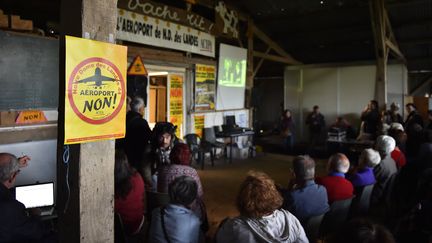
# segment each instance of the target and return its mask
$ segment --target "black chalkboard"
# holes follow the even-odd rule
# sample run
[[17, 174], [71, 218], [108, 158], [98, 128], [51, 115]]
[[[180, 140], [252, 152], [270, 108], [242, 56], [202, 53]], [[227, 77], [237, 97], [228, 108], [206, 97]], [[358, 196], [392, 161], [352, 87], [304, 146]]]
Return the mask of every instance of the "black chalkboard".
[[59, 40], [8, 32], [0, 31], [0, 111], [10, 110], [37, 109], [57, 109], [58, 105], [59, 75]]

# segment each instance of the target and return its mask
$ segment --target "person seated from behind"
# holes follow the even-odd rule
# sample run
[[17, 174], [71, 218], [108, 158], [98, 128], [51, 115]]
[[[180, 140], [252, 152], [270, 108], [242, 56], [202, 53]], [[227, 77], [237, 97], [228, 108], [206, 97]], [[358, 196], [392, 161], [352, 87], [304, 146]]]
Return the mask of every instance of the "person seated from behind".
[[248, 175], [241, 185], [240, 190], [237, 196], [237, 208], [241, 214], [238, 217], [225, 219], [221, 224], [216, 235], [216, 242], [221, 243], [230, 242], [247, 243], [270, 242], [280, 242], [287, 243], [294, 242], [299, 243], [308, 242], [304, 229], [296, 217], [284, 209], [279, 209], [283, 202], [283, 200], [275, 185], [273, 180], [267, 175], [261, 172], [249, 172]]
[[142, 228], [144, 221], [144, 199], [145, 195], [144, 182], [141, 176], [128, 162], [126, 155], [120, 150], [116, 150], [115, 155], [115, 198], [114, 209], [115, 213], [118, 213], [124, 225], [126, 235], [134, 235], [139, 233]]
[[406, 135], [404, 132], [403, 127], [401, 124], [397, 123], [392, 123], [390, 128], [388, 132], [388, 135], [392, 137], [395, 140], [396, 144], [395, 149], [391, 152], [391, 156], [392, 158], [395, 162], [397, 166], [398, 170], [400, 170], [407, 163], [405, 155], [400, 148], [405, 143], [406, 139]]
[[379, 163], [381, 158], [377, 150], [369, 148], [364, 150], [360, 154], [358, 166], [348, 175], [347, 174], [347, 179], [351, 181], [351, 182], [355, 188], [363, 187], [369, 185], [375, 184], [375, 179], [373, 169], [370, 165], [375, 165]]
[[158, 174], [158, 192], [164, 193], [168, 193], [168, 185], [178, 177], [185, 175], [190, 177], [194, 179], [197, 185], [198, 189], [197, 200], [194, 201], [191, 206], [191, 210], [202, 220], [205, 220], [206, 212], [202, 209], [205, 209], [203, 201], [203, 190], [200, 179], [196, 170], [190, 166], [191, 158], [191, 154], [188, 145], [181, 143], [177, 143], [173, 148], [170, 153], [170, 157], [171, 165], [160, 167]]
[[40, 219], [37, 210], [31, 211], [30, 217], [24, 205], [15, 199], [15, 197], [11, 194], [10, 189], [13, 188], [21, 168], [26, 167], [30, 158], [26, 156], [19, 158], [9, 153], [0, 153], [0, 233], [0, 242], [45, 242], [46, 239], [52, 236], [46, 228]]
[[386, 135], [382, 135], [377, 138], [375, 148], [380, 154], [381, 160], [378, 164], [374, 165], [373, 166], [374, 175], [376, 180], [376, 183], [373, 190], [371, 198], [371, 203], [374, 204], [380, 202], [384, 193], [384, 190], [391, 176], [397, 172], [396, 162], [391, 158], [391, 153], [395, 147], [395, 140], [391, 137]]
[[350, 167], [350, 163], [348, 159], [343, 153], [338, 153], [331, 156], [328, 161], [327, 166], [328, 175], [321, 178], [317, 178], [317, 183], [324, 186], [326, 188], [328, 197], [329, 203], [330, 204], [336, 201], [348, 199], [353, 197], [353, 193], [354, 191], [352, 183], [345, 178], [345, 173], [347, 173]]
[[322, 186], [316, 184], [314, 180], [315, 174], [315, 161], [308, 155], [296, 157], [293, 161], [293, 166], [294, 178], [290, 184], [288, 192], [284, 192], [284, 203], [283, 208], [286, 209], [297, 217], [304, 226], [305, 224], [310, 217], [320, 215], [326, 213], [329, 209], [327, 194], [326, 189]]
[[149, 234], [151, 243], [174, 242], [194, 243], [198, 242], [202, 242], [202, 235], [200, 231], [200, 220], [190, 209], [190, 205], [193, 203], [197, 196], [197, 190], [198, 186], [193, 178], [186, 176], [181, 176], [176, 178], [169, 186], [168, 192], [170, 199], [170, 203], [166, 206], [154, 209], [152, 215]]
[[367, 243], [394, 243], [396, 242], [393, 236], [390, 231], [383, 226], [378, 224], [373, 223], [369, 220], [365, 219], [354, 219], [341, 227], [339, 231], [334, 234], [326, 239], [325, 243]]

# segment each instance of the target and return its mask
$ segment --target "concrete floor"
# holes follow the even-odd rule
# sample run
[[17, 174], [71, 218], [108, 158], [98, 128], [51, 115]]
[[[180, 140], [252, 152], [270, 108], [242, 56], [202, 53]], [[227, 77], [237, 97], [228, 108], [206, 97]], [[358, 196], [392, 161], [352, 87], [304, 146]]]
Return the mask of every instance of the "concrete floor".
[[[204, 199], [206, 204], [210, 227], [208, 234], [209, 238], [213, 236], [219, 224], [223, 218], [237, 216], [238, 212], [235, 206], [235, 199], [241, 183], [244, 179], [248, 171], [252, 170], [261, 171], [266, 173], [275, 180], [275, 182], [286, 188], [290, 179], [290, 172], [292, 156], [278, 154], [260, 153], [256, 157], [243, 160], [235, 160], [230, 164], [222, 159], [217, 160], [214, 167], [211, 167], [209, 160], [206, 160], [206, 166], [204, 170], [197, 169], [204, 189]], [[317, 176], [325, 174], [325, 160], [320, 160], [315, 162], [317, 163]]]

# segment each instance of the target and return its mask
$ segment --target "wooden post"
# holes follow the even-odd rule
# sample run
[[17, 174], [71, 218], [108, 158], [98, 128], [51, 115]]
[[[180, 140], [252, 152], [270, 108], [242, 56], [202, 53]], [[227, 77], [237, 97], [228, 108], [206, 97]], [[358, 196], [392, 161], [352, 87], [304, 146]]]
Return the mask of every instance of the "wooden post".
[[387, 69], [388, 49], [385, 42], [386, 37], [385, 36], [386, 30], [385, 26], [384, 13], [384, 2], [381, 0], [369, 0], [370, 7], [371, 21], [375, 39], [375, 48], [377, 60], [376, 69], [375, 98], [378, 102], [381, 108], [386, 104], [387, 100]]
[[[114, 242], [114, 217], [113, 213], [114, 195], [114, 141], [110, 140], [69, 146], [70, 156], [68, 167], [63, 163], [64, 117], [65, 77], [65, 48], [64, 35], [70, 35], [80, 37], [87, 35], [92, 39], [107, 42], [115, 39], [117, 15], [117, 0], [64, 0], [61, 4], [61, 28], [60, 61], [60, 78], [59, 102], [58, 159], [57, 173], [58, 189], [57, 202], [59, 218], [59, 242]], [[67, 188], [67, 182], [70, 187], [70, 194]]]
[[372, 27], [374, 35], [375, 43], [376, 56], [377, 60], [375, 99], [379, 102], [381, 108], [383, 108], [387, 102], [387, 69], [388, 55], [391, 53], [398, 59], [406, 64], [406, 60], [399, 48], [392, 30], [390, 21], [387, 14], [384, 3], [384, 0], [369, 0], [370, 11]]

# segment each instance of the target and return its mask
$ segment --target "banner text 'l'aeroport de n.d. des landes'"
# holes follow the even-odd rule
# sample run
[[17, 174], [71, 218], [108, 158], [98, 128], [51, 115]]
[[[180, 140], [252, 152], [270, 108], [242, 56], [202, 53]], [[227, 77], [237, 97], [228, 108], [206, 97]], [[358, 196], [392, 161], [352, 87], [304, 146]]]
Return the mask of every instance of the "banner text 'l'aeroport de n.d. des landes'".
[[186, 26], [152, 17], [140, 14], [122, 9], [118, 9], [117, 32], [117, 39], [155, 46], [167, 48], [184, 51], [207, 56], [214, 57], [215, 55], [215, 37], [207, 33]]

